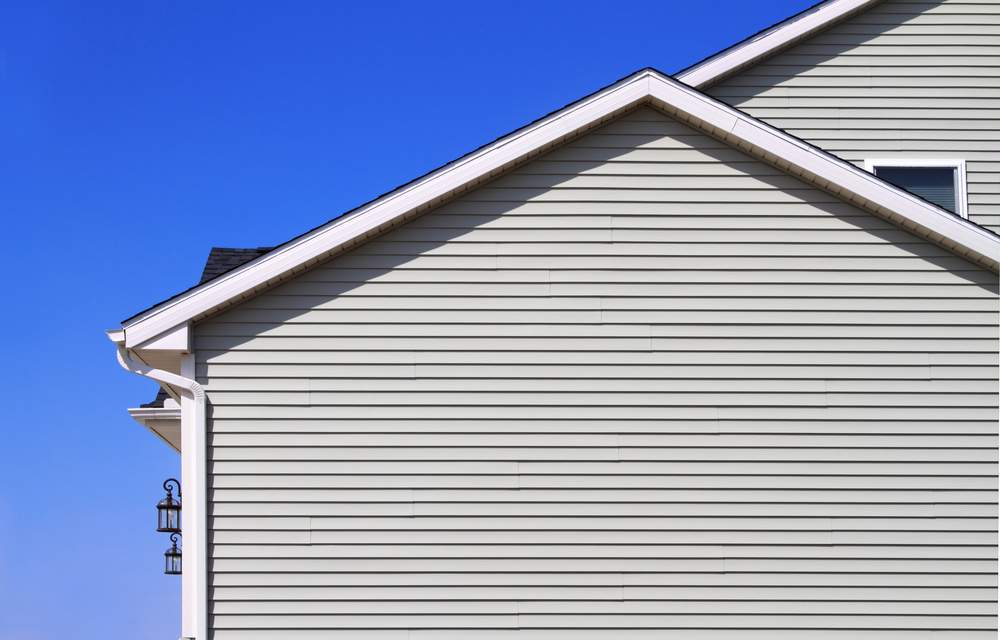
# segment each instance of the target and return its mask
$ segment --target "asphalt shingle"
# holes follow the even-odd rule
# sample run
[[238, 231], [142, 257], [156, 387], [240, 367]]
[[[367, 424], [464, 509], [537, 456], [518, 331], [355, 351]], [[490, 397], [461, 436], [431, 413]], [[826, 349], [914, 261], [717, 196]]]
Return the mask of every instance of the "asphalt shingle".
[[272, 247], [243, 248], [235, 248], [213, 247], [210, 252], [198, 284], [203, 284], [232, 270], [272, 250]]

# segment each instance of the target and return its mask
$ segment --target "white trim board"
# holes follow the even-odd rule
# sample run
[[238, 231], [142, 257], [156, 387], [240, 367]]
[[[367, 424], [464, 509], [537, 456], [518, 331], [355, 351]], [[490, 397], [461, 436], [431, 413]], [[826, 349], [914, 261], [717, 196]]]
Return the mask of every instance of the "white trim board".
[[916, 167], [949, 168], [954, 169], [954, 183], [956, 214], [968, 220], [968, 193], [966, 163], [965, 159], [933, 159], [902, 157], [865, 159], [864, 163], [865, 170], [877, 176], [875, 167]]
[[[181, 407], [147, 407], [129, 408], [128, 412], [133, 419], [177, 452], [181, 452], [180, 432], [181, 428]], [[170, 429], [169, 434], [163, 432]]]
[[695, 88], [704, 88], [754, 63], [794, 44], [854, 14], [865, 10], [882, 0], [827, 0], [744, 41], [722, 51], [677, 74], [676, 79]]
[[165, 332], [236, 303], [297, 274], [334, 254], [352, 247], [517, 164], [641, 104], [650, 104], [695, 128], [733, 144], [745, 152], [766, 161], [984, 266], [996, 270], [1000, 256], [1000, 237], [897, 188], [852, 165], [656, 71], [647, 68], [607, 88], [374, 201], [351, 214], [332, 221], [228, 273], [162, 303], [123, 323], [125, 347], [134, 348]]

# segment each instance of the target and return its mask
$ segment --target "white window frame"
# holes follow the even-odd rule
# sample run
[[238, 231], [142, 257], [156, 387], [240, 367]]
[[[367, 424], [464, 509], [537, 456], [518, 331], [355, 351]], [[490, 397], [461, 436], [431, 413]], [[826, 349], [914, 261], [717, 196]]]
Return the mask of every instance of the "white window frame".
[[954, 169], [955, 181], [955, 198], [956, 214], [968, 220], [968, 209], [966, 163], [965, 159], [928, 159], [906, 158], [876, 158], [864, 160], [864, 169], [876, 176], [875, 167], [929, 167]]

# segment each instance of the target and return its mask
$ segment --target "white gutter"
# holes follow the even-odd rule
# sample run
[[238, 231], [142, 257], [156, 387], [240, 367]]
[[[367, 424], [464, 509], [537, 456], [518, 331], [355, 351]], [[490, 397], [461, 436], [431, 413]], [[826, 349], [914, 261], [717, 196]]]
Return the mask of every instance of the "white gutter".
[[152, 367], [141, 361], [120, 343], [116, 343], [118, 362], [128, 371], [174, 388], [181, 394], [181, 424], [182, 436], [181, 476], [184, 495], [183, 508], [182, 602], [182, 640], [207, 640], [207, 554], [206, 481], [206, 395], [203, 387], [193, 379], [194, 360], [190, 354], [182, 357], [181, 372], [193, 377], [187, 377]]

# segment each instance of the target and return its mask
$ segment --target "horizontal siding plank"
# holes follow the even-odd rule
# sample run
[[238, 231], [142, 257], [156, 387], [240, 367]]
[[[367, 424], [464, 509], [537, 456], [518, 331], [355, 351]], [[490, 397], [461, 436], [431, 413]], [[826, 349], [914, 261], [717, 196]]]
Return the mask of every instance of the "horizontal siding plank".
[[675, 474], [796, 475], [823, 475], [838, 476], [871, 475], [903, 476], [924, 475], [996, 476], [994, 463], [950, 462], [857, 462], [849, 458], [841, 461], [808, 462], [714, 461], [710, 465], [705, 462], [674, 462], [625, 461], [603, 462], [507, 461], [442, 461], [438, 460], [356, 461], [351, 462], [322, 460], [265, 461], [213, 460], [213, 472], [220, 475], [253, 473], [270, 474], [341, 474], [372, 475], [417, 473], [451, 475], [508, 473], [513, 474], [563, 475]]
[[716, 545], [723, 544], [738, 549], [739, 545], [770, 544], [793, 545], [816, 545], [831, 544], [854, 545], [932, 545], [957, 546], [966, 545], [995, 546], [997, 535], [992, 532], [912, 532], [890, 531], [869, 532], [793, 531], [710, 531], [703, 530], [687, 531], [588, 531], [560, 530], [539, 532], [527, 531], [382, 531], [374, 530], [352, 531], [329, 530], [323, 531], [268, 530], [262, 531], [216, 530], [212, 537], [214, 544], [224, 545], [379, 544], [395, 545], [418, 544], [506, 544], [510, 545], [543, 544]]
[[813, 531], [966, 532], [996, 532], [997, 518], [958, 518], [840, 517], [834, 518], [822, 516], [794, 517], [749, 516], [729, 517], [668, 516], [664, 517], [571, 517], [547, 518], [543, 516], [513, 517], [500, 516], [492, 517], [409, 517], [375, 516], [353, 518], [266, 516], [216, 516], [212, 520], [212, 530], [237, 530], [244, 531], [257, 529], [269, 531], [310, 529], [314, 531], [481, 531], [541, 531], [545, 530], [572, 531]]
[[798, 447], [789, 449], [746, 447], [632, 447], [500, 447], [408, 447], [404, 448], [382, 447], [256, 447], [248, 445], [240, 447], [214, 447], [214, 460], [438, 460], [596, 461], [618, 460], [651, 461], [828, 461], [842, 460], [889, 462], [991, 462], [997, 459], [995, 448], [934, 448]]
[[381, 574], [340, 572], [332, 573], [230, 572], [217, 573], [215, 586], [347, 587], [428, 586], [553, 586], [565, 588], [591, 586], [633, 587], [637, 586], [670, 587], [770, 587], [798, 589], [805, 587], [838, 588], [842, 587], [911, 588], [996, 588], [996, 576], [988, 574], [930, 573], [898, 573], [880, 574], [841, 572], [835, 573], [750, 572], [730, 573], [643, 572], [633, 573], [561, 573], [525, 572], [512, 573], [438, 572], [388, 572]]
[[565, 448], [709, 448], [713, 447], [770, 449], [798, 448], [903, 449], [927, 448], [956, 449], [996, 449], [998, 444], [996, 435], [959, 435], [943, 433], [937, 435], [821, 434], [672, 434], [520, 433], [481, 433], [439, 434], [433, 433], [337, 434], [302, 434], [284, 431], [279, 433], [228, 433], [212, 435], [212, 445], [217, 447], [365, 447], [406, 448], [410, 447]]
[[515, 477], [494, 475], [414, 475], [404, 474], [382, 475], [235, 475], [217, 474], [213, 479], [213, 487], [217, 489], [249, 488], [270, 489], [320, 489], [385, 488], [430, 489], [455, 488], [495, 489], [499, 488], [544, 489], [562, 488], [583, 489], [624, 488], [636, 489], [673, 488], [764, 489], [890, 490], [897, 489], [930, 489], [997, 490], [997, 479], [975, 476], [860, 476], [837, 478], [819, 475], [811, 476], [685, 475], [628, 475], [605, 477], [561, 475], [557, 476], [519, 474]]
[[956, 365], [997, 366], [998, 356], [990, 353], [908, 352], [881, 352], [849, 351], [841, 345], [841, 349], [835, 351], [791, 352], [786, 351], [720, 352], [651, 351], [622, 353], [589, 351], [515, 351], [507, 352], [485, 351], [436, 351], [432, 352], [402, 351], [285, 351], [281, 350], [253, 351], [203, 351], [204, 362], [228, 364], [261, 363], [343, 364], [374, 363], [437, 365], [464, 364], [555, 364], [561, 362], [568, 364], [647, 365], [671, 364], [692, 365], [796, 365], [817, 364], [829, 366], [856, 365], [923, 366], [949, 366]]
[[974, 616], [900, 616], [874, 614], [867, 617], [856, 615], [833, 616], [813, 615], [762, 615], [758, 616], [738, 614], [720, 616], [706, 615], [617, 615], [613, 614], [571, 615], [518, 614], [517, 625], [523, 627], [585, 627], [595, 628], [643, 627], [672, 629], [689, 627], [702, 628], [708, 627], [738, 629], [747, 627], [754, 628], [801, 628], [896, 629], [903, 628], [948, 630], [957, 629], [972, 629], [995, 630], [996, 624], [995, 617], [990, 615]]
[[[289, 312], [326, 311], [344, 312], [354, 310], [371, 314], [397, 310], [418, 311], [563, 312], [568, 311], [661, 310], [727, 311], [738, 310], [801, 312], [828, 311], [858, 311], [881, 312], [913, 311], [963, 313], [984, 312], [997, 314], [1000, 309], [996, 300], [964, 297], [918, 298], [888, 298], [880, 299], [841, 297], [834, 301], [823, 298], [791, 298], [784, 296], [755, 296], [751, 298], [730, 298], [706, 296], [695, 298], [590, 297], [554, 298], [523, 297], [505, 298], [480, 297], [468, 298], [430, 296], [426, 298], [366, 296], [343, 297], [331, 299], [314, 296], [273, 296], [264, 301], [246, 302], [243, 313], [263, 309], [285, 310], [285, 316], [298, 315]], [[201, 352], [200, 357], [218, 355]], [[375, 316], [367, 315], [365, 321], [371, 321]], [[407, 324], [406, 318], [400, 318], [400, 324]], [[498, 322], [503, 319], [498, 313]]]
[[744, 517], [756, 515], [771, 517], [897, 517], [914, 518], [937, 517], [988, 518], [996, 515], [996, 504], [861, 504], [737, 503], [633, 503], [629, 504], [557, 503], [466, 503], [459, 505], [432, 503], [287, 503], [258, 502], [254, 503], [213, 503], [212, 514], [220, 516], [300, 516], [323, 517], [368, 516], [464, 516], [491, 517], [495, 516], [518, 517], [524, 516], [575, 517], [650, 516]]
[[[534, 241], [501, 241], [494, 235], [489, 241], [471, 242], [447, 242], [400, 240], [375, 240], [365, 246], [370, 255], [404, 255], [419, 253], [441, 256], [563, 256], [651, 256], [662, 255], [687, 256], [705, 256], [830, 257], [912, 257], [915, 253], [927, 258], [941, 256], [950, 257], [948, 250], [917, 241], [882, 244], [859, 241], [870, 237], [857, 233], [853, 238], [827, 237], [826, 242], [796, 243], [775, 241], [775, 237], [760, 238], [761, 242], [751, 242], [741, 235], [733, 233], [726, 239], [718, 238], [702, 243], [666, 241], [658, 243], [637, 241], [608, 244], [612, 240], [584, 242], [566, 242], [550, 241], [535, 237]], [[668, 210], [690, 212], [690, 207], [678, 205]], [[274, 295], [281, 296], [284, 290], [279, 288]], [[775, 205], [769, 204], [765, 208], [772, 211]], [[571, 208], [577, 210], [582, 207], [574, 204]], [[604, 232], [591, 234], [596, 238]]]
[[601, 489], [436, 489], [395, 490], [391, 489], [216, 489], [212, 492], [216, 503], [251, 503], [260, 502], [309, 503], [345, 502], [365, 503], [402, 502], [441, 503], [526, 503], [549, 502], [566, 504], [617, 503], [670, 504], [693, 503], [745, 503], [882, 504], [934, 504], [941, 502], [973, 504], [996, 504], [996, 491], [918, 490], [833, 490], [781, 489], [775, 490], [753, 489], [631, 489], [625, 490]]
[[626, 572], [749, 572], [872, 573], [950, 573], [995, 574], [996, 560], [966, 559], [869, 559], [834, 558], [824, 559], [790, 558], [609, 558], [427, 558], [398, 557], [390, 558], [254, 558], [251, 563], [239, 558], [217, 558], [212, 561], [217, 572], [228, 572], [251, 564], [254, 572], [350, 573], [361, 572], [492, 572], [549, 572], [553, 573]]
[[[700, 314], [708, 323], [688, 324], [674, 313], [638, 312], [604, 312], [607, 322], [602, 324], [522, 323], [496, 324], [483, 322], [463, 324], [444, 323], [407, 325], [384, 322], [357, 324], [292, 323], [275, 326], [265, 323], [219, 323], [202, 335], [235, 338], [285, 338], [298, 337], [323, 338], [356, 337], [456, 338], [609, 337], [613, 338], [658, 336], [699, 337], [743, 337], [748, 338], [785, 336], [814, 338], [824, 336], [839, 338], [883, 337], [914, 338], [951, 338], [958, 335], [974, 338], [998, 339], [1000, 332], [996, 326], [990, 324], [991, 314], [982, 314], [981, 319], [973, 316], [967, 324], [960, 321], [965, 318], [941, 317], [941, 323], [909, 324], [883, 316], [884, 324], [825, 323], [819, 318], [797, 325], [790, 322], [783, 324], [758, 317], [763, 322], [751, 323], [755, 315], [747, 313], [748, 323], [739, 324], [735, 315], [722, 318], [706, 312]], [[626, 320], [622, 324], [614, 319]]]
[[674, 338], [654, 336], [596, 336], [491, 336], [475, 337], [419, 336], [402, 338], [386, 337], [332, 337], [205, 336], [197, 339], [197, 345], [213, 350], [312, 351], [339, 350], [344, 351], [365, 350], [464, 351], [576, 351], [713, 351], [717, 352], [746, 351], [825, 351], [833, 352], [844, 351], [845, 345], [854, 351], [899, 352], [968, 352], [995, 353], [996, 340], [989, 338], [859, 338], [850, 340], [833, 338], [770, 338], [753, 336], [726, 338], [722, 337]]
[[359, 380], [431, 380], [435, 379], [465, 381], [485, 379], [496, 380], [565, 380], [599, 379], [606, 382], [623, 379], [643, 380], [650, 385], [652, 381], [705, 379], [724, 380], [869, 380], [920, 381], [961, 379], [966, 380], [988, 380], [995, 375], [993, 368], [972, 366], [944, 366], [932, 368], [928, 365], [873, 366], [851, 365], [755, 365], [734, 369], [726, 365], [612, 364], [496, 364], [456, 364], [450, 365], [428, 364], [304, 364], [217, 362], [199, 364], [198, 376], [212, 378], [213, 388], [224, 389], [226, 384], [237, 384], [239, 380], [266, 380], [299, 379], [315, 381], [342, 380], [346, 383], [360, 384]]
[[928, 547], [905, 545], [874, 546], [870, 545], [837, 546], [821, 545], [628, 545], [595, 545], [573, 544], [547, 545], [517, 544], [496, 545], [478, 544], [386, 545], [364, 544], [336, 545], [328, 544], [292, 545], [236, 545], [215, 543], [211, 555], [216, 559], [244, 558], [289, 559], [342, 559], [360, 558], [373, 559], [392, 558], [411, 559], [432, 558], [469, 560], [499, 558], [521, 559], [534, 558], [554, 559], [581, 558], [585, 562], [595, 558], [606, 559], [630, 559], [637, 558], [660, 559], [712, 558], [723, 557], [728, 561], [749, 558], [810, 560], [834, 558], [852, 562], [873, 559], [880, 561], [893, 561], [903, 559], [930, 560], [937, 559], [996, 559], [995, 546], [941, 545]]
[[[747, 405], [717, 406], [639, 406], [633, 405], [603, 406], [541, 405], [529, 406], [487, 405], [476, 404], [464, 406], [422, 405], [373, 406], [369, 405], [291, 406], [248, 405], [218, 406], [213, 410], [219, 419], [275, 419], [282, 420], [305, 419], [345, 420], [350, 419], [402, 419], [471, 420], [483, 417], [483, 406], [488, 406], [495, 417], [511, 420], [524, 419], [554, 419], [573, 420], [610, 419], [667, 420], [713, 420], [721, 418], [735, 420], [862, 420], [867, 417], [874, 420], [943, 420], [956, 412], [954, 408], [934, 406], [865, 407], [861, 406], [795, 406], [789, 407], [773, 405], [758, 407]], [[997, 420], [997, 409], [985, 407], [969, 407], [962, 410], [963, 419], [977, 421]]]
[[678, 602], [700, 602], [705, 606], [725, 606], [736, 603], [746, 606], [759, 606], [762, 602], [786, 602], [832, 604], [846, 601], [860, 603], [904, 603], [915, 606], [930, 604], [952, 606], [958, 603], [989, 603], [996, 600], [997, 589], [981, 588], [926, 588], [829, 587], [752, 588], [740, 587], [565, 587], [509, 586], [501, 587], [269, 587], [218, 587], [213, 590], [214, 600], [221, 602], [274, 601], [317, 602], [422, 601], [571, 601], [645, 601], [662, 605], [663, 601]]
[[464, 599], [449, 602], [414, 600], [371, 603], [366, 601], [345, 602], [335, 601], [284, 601], [268, 600], [261, 602], [224, 601], [215, 603], [213, 610], [214, 615], [242, 614], [257, 615], [357, 614], [362, 615], [502, 614], [507, 613], [540, 614], [570, 614], [587, 609], [587, 615], [607, 614], [616, 615], [683, 615], [715, 613], [719, 615], [871, 615], [875, 614], [890, 615], [985, 616], [995, 615], [996, 604], [977, 602], [749, 602], [712, 602], [632, 601], [614, 602], [589, 600], [539, 601], [517, 602], [513, 601]]
[[995, 380], [951, 379], [936, 380], [830, 379], [786, 378], [764, 379], [760, 378], [734, 379], [627, 378], [627, 372], [620, 372], [618, 378], [596, 376], [574, 379], [528, 378], [523, 371], [521, 378], [379, 378], [276, 378], [260, 377], [220, 378], [210, 386], [213, 391], [263, 391], [267, 389], [293, 391], [383, 392], [387, 393], [433, 391], [462, 393], [473, 392], [518, 392], [527, 393], [558, 392], [631, 393], [658, 392], [663, 394], [689, 392], [716, 393], [735, 392], [756, 393], [760, 392], [813, 393], [820, 392], [841, 393], [980, 394], [993, 392], [997, 386]]
[[[406, 381], [427, 385], [429, 380], [454, 380], [456, 384], [475, 385], [477, 380], [505, 381], [507, 385], [516, 385], [518, 380], [549, 381], [552, 385], [567, 384], [571, 381], [598, 380], [612, 389], [618, 380], [627, 380], [645, 385], [682, 384], [694, 384], [693, 380], [736, 381], [760, 381], [825, 380], [829, 383], [854, 381], [858, 384], [886, 380], [885, 384], [904, 386], [920, 382], [925, 386], [946, 388], [952, 384], [970, 382], [970, 389], [985, 381], [996, 381], [996, 368], [985, 366], [944, 366], [914, 365], [887, 366], [836, 364], [810, 366], [794, 365], [748, 365], [737, 369], [724, 365], [564, 364], [418, 364], [404, 365], [382, 364], [320, 364], [222, 363], [214, 362], [198, 366], [198, 376], [213, 378], [212, 387], [223, 391], [227, 385], [252, 384], [257, 380], [280, 384], [279, 380], [306, 380], [328, 384], [338, 381], [348, 384], [369, 384], [376, 389], [375, 379], [402, 385]], [[622, 312], [637, 319], [659, 312]], [[752, 318], [753, 312], [744, 312]]]
[[[320, 419], [298, 419], [282, 421], [285, 433], [492, 433], [586, 433], [725, 434], [776, 434], [780, 433], [837, 435], [842, 434], [909, 434], [996, 435], [995, 424], [989, 420], [972, 421], [922, 420], [883, 420], [874, 427], [863, 420], [812, 420], [806, 421], [705, 419], [660, 421], [627, 417], [617, 420], [504, 419], [500, 418], [484, 419], [480, 417], [468, 420], [454, 421], [415, 419], [405, 422], [381, 419], [358, 419], [331, 421]], [[268, 419], [218, 419], [214, 433], [272, 433], [279, 430]]]
[[[518, 629], [476, 629], [476, 635], [488, 640], [604, 640], [607, 630], [567, 629]], [[351, 629], [350, 636], [359, 640], [463, 640], [468, 637], [468, 629], [438, 629], [387, 630]], [[220, 640], [282, 640], [289, 637], [298, 640], [329, 639], [333, 632], [328, 629], [283, 629], [274, 630], [266, 629], [220, 629], [212, 635]], [[810, 630], [811, 637], [823, 640], [934, 640], [933, 631], [895, 630], [822, 630]], [[802, 630], [764, 629], [739, 629], [740, 637], [749, 640], [780, 640], [801, 638]], [[721, 640], [732, 636], [732, 630], [670, 629], [671, 637], [677, 640]], [[662, 637], [663, 631], [659, 629], [615, 629], [615, 637], [624, 640], [649, 640]], [[949, 634], [957, 640], [992, 640], [996, 631], [949, 630]]]

